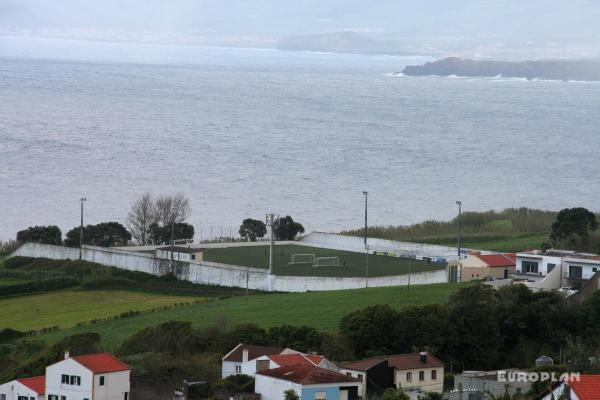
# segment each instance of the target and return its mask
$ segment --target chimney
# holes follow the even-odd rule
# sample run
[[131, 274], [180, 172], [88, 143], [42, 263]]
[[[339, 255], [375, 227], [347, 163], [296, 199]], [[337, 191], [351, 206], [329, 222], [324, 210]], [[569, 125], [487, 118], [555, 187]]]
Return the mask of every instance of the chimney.
[[70, 353], [69, 351], [65, 351], [64, 355], [64, 359], [69, 359], [70, 357]]
[[249, 354], [248, 349], [244, 349], [243, 352], [242, 358], [242, 362], [244, 363], [248, 362]]
[[419, 354], [420, 362], [426, 364], [427, 362], [427, 352], [420, 352]]

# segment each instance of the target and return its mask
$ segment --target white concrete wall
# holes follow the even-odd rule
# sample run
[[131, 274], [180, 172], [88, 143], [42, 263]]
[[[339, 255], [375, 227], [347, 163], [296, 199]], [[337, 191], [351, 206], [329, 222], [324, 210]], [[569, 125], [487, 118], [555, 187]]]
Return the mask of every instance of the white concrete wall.
[[27, 396], [28, 399], [32, 398], [39, 399], [43, 399], [43, 397], [18, 381], [14, 380], [1, 385], [0, 386], [0, 395], [5, 395], [7, 400], [17, 400], [19, 396]]
[[[49, 395], [53, 395], [64, 396], [71, 400], [80, 400], [87, 399], [92, 400], [93, 390], [93, 373], [74, 360], [69, 358], [49, 366], [46, 369], [46, 399]], [[61, 384], [61, 374], [80, 376], [81, 380], [81, 385]]]
[[[269, 275], [266, 270], [204, 261], [196, 262], [177, 263], [175, 267], [175, 273], [179, 278], [197, 283], [208, 284], [230, 287], [237, 287], [268, 291], [297, 292], [355, 289], [369, 287], [401, 286], [408, 284], [408, 275], [404, 275], [369, 278], [368, 283], [365, 277], [316, 277], [282, 276]], [[170, 271], [170, 260], [156, 259], [153, 255], [116, 249], [84, 246], [82, 257], [86, 260], [108, 266], [113, 266], [124, 269], [144, 272], [156, 275], [164, 275]], [[79, 259], [79, 249], [59, 246], [54, 246], [35, 243], [26, 243], [10, 256], [43, 257], [53, 259]], [[414, 273], [410, 276], [411, 284], [423, 284], [442, 283], [448, 280], [444, 269], [435, 271]]]
[[282, 400], [284, 397], [284, 393], [286, 390], [293, 389], [300, 396], [302, 392], [302, 386], [299, 384], [262, 375], [257, 374], [255, 378], [255, 392], [261, 395], [261, 400]]
[[[419, 258], [426, 257], [442, 257], [449, 261], [457, 259], [457, 248], [430, 244], [404, 242], [388, 240], [376, 238], [367, 238], [367, 243], [371, 251], [390, 251], [407, 256], [415, 256]], [[363, 237], [348, 236], [330, 233], [312, 232], [303, 236], [299, 240], [302, 245], [312, 245], [318, 247], [324, 247], [339, 250], [352, 251], [356, 251], [360, 252], [365, 250], [364, 241]], [[463, 249], [462, 254], [468, 254], [469, 249]], [[489, 254], [492, 252], [481, 251], [482, 254]]]
[[235, 375], [239, 374], [236, 371], [236, 366], [242, 366], [242, 362], [226, 361], [222, 361], [222, 379], [224, 379], [231, 375]]
[[[93, 400], [124, 400], [124, 394], [130, 392], [130, 371], [120, 371], [104, 374], [98, 374], [94, 375], [94, 396]], [[100, 379], [101, 375], [105, 377], [104, 385], [100, 385]]]

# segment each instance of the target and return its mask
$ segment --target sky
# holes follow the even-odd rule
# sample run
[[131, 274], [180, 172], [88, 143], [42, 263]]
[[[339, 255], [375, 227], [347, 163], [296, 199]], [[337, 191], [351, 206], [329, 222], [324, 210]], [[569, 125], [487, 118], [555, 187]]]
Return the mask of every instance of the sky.
[[351, 30], [373, 36], [420, 40], [432, 38], [465, 38], [474, 40], [541, 41], [565, 41], [571, 43], [596, 43], [600, 38], [600, 0], [423, 0], [419, 1], [385, 0], [206, 0], [0, 0], [0, 29], [17, 31], [30, 29], [115, 31], [160, 33], [169, 32], [200, 35], [267, 36], [279, 38], [291, 35]]

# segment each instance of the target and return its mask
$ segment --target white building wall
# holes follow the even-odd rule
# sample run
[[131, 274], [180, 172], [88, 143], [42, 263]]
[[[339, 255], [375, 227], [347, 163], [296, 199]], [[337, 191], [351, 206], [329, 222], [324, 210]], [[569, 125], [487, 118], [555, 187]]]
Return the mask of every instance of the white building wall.
[[[93, 400], [93, 373], [89, 370], [70, 358], [46, 367], [46, 391], [45, 396], [47, 400], [50, 395], [55, 395], [62, 396], [66, 396], [68, 400], [85, 400], [83, 399]], [[60, 383], [62, 374], [79, 376], [81, 379], [81, 386]]]
[[242, 374], [248, 375], [251, 376], [255, 376], [257, 371], [257, 362], [260, 361], [264, 361], [268, 360], [269, 362], [269, 369], [277, 368], [280, 366], [275, 363], [267, 356], [262, 356], [253, 360], [249, 360], [248, 362], [242, 364]]
[[[130, 371], [120, 371], [104, 374], [98, 374], [94, 375], [94, 395], [93, 400], [124, 400], [125, 394], [130, 392]], [[100, 379], [103, 375], [105, 379], [104, 385], [100, 385]]]
[[[282, 276], [269, 275], [267, 270], [202, 261], [198, 262], [177, 263], [176, 272], [179, 278], [196, 283], [245, 288], [247, 284], [249, 289], [269, 291], [298, 292], [355, 289], [369, 287], [402, 286], [408, 284], [408, 275], [377, 277], [367, 279], [362, 277], [347, 278], [335, 277], [316, 277]], [[103, 265], [144, 272], [156, 275], [162, 275], [170, 271], [170, 261], [156, 258], [149, 254], [115, 249], [89, 246], [84, 246], [82, 258], [87, 261], [95, 262]], [[10, 256], [43, 257], [53, 259], [79, 259], [79, 249], [60, 246], [54, 246], [35, 243], [26, 243]], [[448, 282], [444, 268], [436, 271], [413, 273], [410, 278], [412, 284], [427, 284]]]
[[222, 361], [222, 379], [224, 379], [228, 377], [228, 376], [235, 375], [237, 374], [236, 370], [236, 366], [242, 366], [242, 363], [240, 362], [226, 361]]
[[346, 375], [351, 374], [349, 375], [353, 377], [361, 380], [361, 384], [359, 388], [359, 393], [364, 399], [366, 395], [367, 381], [367, 372], [365, 371], [356, 371], [356, 370], [340, 368], [336, 372]]
[[17, 400], [19, 396], [27, 396], [28, 399], [33, 398], [40, 400], [44, 399], [43, 395], [40, 395], [18, 381], [14, 380], [1, 385], [0, 386], [0, 395], [5, 395], [7, 400]]
[[302, 392], [302, 386], [299, 384], [262, 375], [257, 374], [255, 380], [255, 392], [261, 395], [261, 400], [282, 400], [284, 397], [284, 393], [286, 390], [293, 389], [300, 396]]
[[517, 273], [524, 273], [523, 261], [538, 262], [538, 275], [545, 276], [548, 274], [548, 267], [550, 263], [556, 265], [556, 268], [560, 268], [561, 263], [561, 259], [560, 257], [540, 255], [536, 255], [529, 253], [517, 253], [516, 268]]

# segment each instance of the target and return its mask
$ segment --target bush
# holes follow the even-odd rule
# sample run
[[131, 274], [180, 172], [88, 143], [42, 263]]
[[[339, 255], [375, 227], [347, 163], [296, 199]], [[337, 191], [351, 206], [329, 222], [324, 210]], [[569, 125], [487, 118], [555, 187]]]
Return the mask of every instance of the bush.
[[0, 343], [18, 338], [25, 336], [25, 333], [9, 328], [3, 328], [5, 329], [0, 329]]
[[24, 230], [18, 232], [16, 238], [18, 242], [22, 243], [31, 242], [47, 244], [54, 245], [62, 245], [62, 233], [59, 227], [55, 225], [50, 226], [38, 226], [30, 227]]
[[0, 241], [0, 256], [3, 256], [11, 254], [19, 248], [21, 244], [18, 242], [14, 240], [10, 240], [6, 242], [4, 242]]
[[29, 264], [35, 260], [34, 258], [28, 257], [17, 256], [15, 257], [9, 258], [4, 261], [4, 265], [6, 269], [17, 269]]
[[80, 283], [76, 278], [61, 277], [59, 278], [55, 278], [35, 281], [10, 285], [0, 286], [0, 297], [3, 296], [27, 293], [49, 291], [78, 286]]

